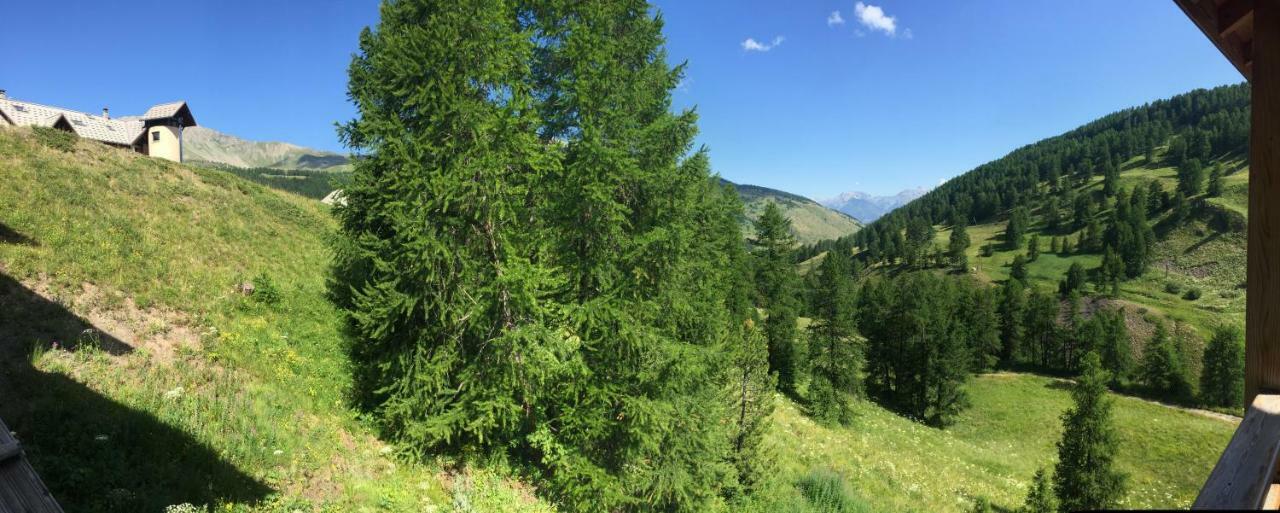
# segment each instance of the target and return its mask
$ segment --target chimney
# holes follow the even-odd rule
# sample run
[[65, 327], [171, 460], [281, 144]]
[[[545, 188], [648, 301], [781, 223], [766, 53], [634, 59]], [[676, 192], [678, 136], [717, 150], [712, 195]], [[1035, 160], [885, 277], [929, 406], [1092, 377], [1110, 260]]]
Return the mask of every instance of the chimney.
[[105, 106], [102, 110], [102, 117], [105, 119], [110, 119], [109, 114], [109, 109]]

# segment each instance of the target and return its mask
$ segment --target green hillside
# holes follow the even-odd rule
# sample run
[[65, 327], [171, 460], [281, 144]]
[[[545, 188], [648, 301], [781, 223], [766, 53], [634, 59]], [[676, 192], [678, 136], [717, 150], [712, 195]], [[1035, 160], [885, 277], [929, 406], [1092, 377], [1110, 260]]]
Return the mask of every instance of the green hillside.
[[746, 218], [741, 223], [744, 235], [751, 237], [754, 233], [752, 222], [761, 214], [768, 203], [777, 203], [786, 217], [791, 220], [796, 240], [803, 244], [811, 244], [819, 241], [836, 239], [856, 233], [862, 225], [859, 221], [845, 214], [823, 206], [808, 198], [778, 190], [752, 185], [734, 184], [725, 180], [734, 186], [743, 202]]
[[[774, 415], [775, 425], [768, 439], [779, 455], [780, 471], [786, 480], [798, 481], [816, 470], [832, 469], [848, 482], [855, 495], [873, 511], [969, 511], [977, 497], [987, 498], [1000, 511], [1011, 511], [1021, 505], [1034, 472], [1043, 466], [1051, 469], [1058, 456], [1054, 445], [1061, 435], [1060, 415], [1071, 403], [1066, 381], [1034, 375], [1001, 373], [978, 376], [967, 386], [973, 404], [954, 425], [945, 429], [926, 427], [863, 400], [855, 403], [855, 420], [847, 427], [827, 427], [816, 423], [795, 404], [784, 400]], [[1154, 404], [1137, 398], [1116, 396], [1115, 419], [1120, 439], [1119, 467], [1130, 476], [1130, 487], [1120, 507], [1128, 509], [1188, 508], [1236, 427], [1233, 420]], [[778, 504], [762, 503], [759, 511], [783, 510]], [[778, 503], [785, 503], [788, 493], [778, 493]]]
[[[0, 414], [25, 443], [31, 460], [68, 511], [157, 511], [174, 504], [210, 505], [217, 511], [553, 511], [501, 463], [470, 463], [429, 457], [421, 464], [397, 457], [401, 449], [379, 441], [345, 403], [350, 377], [336, 314], [324, 295], [330, 217], [317, 202], [273, 191], [220, 171], [182, 166], [74, 140], [67, 151], [56, 149], [58, 136], [0, 130], [0, 205], [0, 305], [1, 397]], [[810, 511], [802, 483], [813, 473], [833, 469], [873, 511], [920, 510], [963, 511], [978, 494], [1006, 507], [1017, 504], [1035, 467], [1050, 463], [1067, 394], [1054, 380], [1028, 376], [986, 376], [969, 385], [974, 406], [947, 430], [924, 427], [866, 401], [858, 402], [855, 424], [844, 428], [819, 427], [784, 399], [768, 433], [780, 467], [771, 489], [741, 507], [758, 511]], [[1230, 422], [1123, 398], [1116, 409], [1126, 443], [1121, 462], [1134, 477], [1129, 506], [1185, 506], [1233, 428]], [[237, 285], [248, 280], [258, 289], [251, 297], [237, 293]]]
[[[327, 238], [335, 225], [319, 202], [273, 191], [223, 172], [178, 165], [70, 138], [62, 133], [22, 130], [0, 131], [0, 273], [0, 415], [23, 443], [30, 459], [66, 511], [162, 511], [166, 506], [187, 503], [223, 511], [550, 511], [525, 486], [505, 477], [501, 467], [432, 460], [414, 464], [396, 457], [398, 449], [379, 442], [345, 404], [350, 377], [339, 332], [339, 317], [325, 296]], [[249, 298], [237, 292], [237, 283], [252, 281], [257, 291]]]

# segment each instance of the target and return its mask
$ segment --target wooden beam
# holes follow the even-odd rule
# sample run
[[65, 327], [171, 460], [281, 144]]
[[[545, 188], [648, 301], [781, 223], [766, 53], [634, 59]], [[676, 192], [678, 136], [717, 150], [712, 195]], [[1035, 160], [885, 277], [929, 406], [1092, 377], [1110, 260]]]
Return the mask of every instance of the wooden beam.
[[1244, 418], [1218, 461], [1193, 505], [1191, 509], [1259, 509], [1267, 499], [1272, 486], [1277, 460], [1280, 455], [1280, 395], [1259, 395], [1251, 404]]
[[1280, 1], [1267, 1], [1256, 4], [1254, 16], [1252, 99], [1250, 151], [1247, 269], [1246, 343], [1246, 401], [1260, 393], [1280, 390]]
[[1225, 38], [1231, 36], [1252, 21], [1254, 7], [1254, 0], [1228, 0], [1217, 7], [1217, 20], [1219, 36]]
[[[1214, 0], [1173, 0], [1205, 35], [1246, 79], [1251, 78], [1250, 70], [1245, 65], [1245, 61], [1239, 46], [1231, 43], [1231, 38], [1222, 37], [1218, 8]], [[1262, 4], [1274, 3], [1274, 0], [1267, 0]]]

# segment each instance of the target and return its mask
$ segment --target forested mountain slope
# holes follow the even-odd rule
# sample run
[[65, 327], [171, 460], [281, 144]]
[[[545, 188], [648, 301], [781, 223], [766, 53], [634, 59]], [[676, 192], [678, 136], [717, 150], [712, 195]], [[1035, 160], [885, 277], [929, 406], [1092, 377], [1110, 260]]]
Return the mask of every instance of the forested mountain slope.
[[[1030, 285], [1055, 291], [1073, 263], [1081, 265], [1090, 291], [1104, 292], [1107, 300], [1130, 304], [1176, 322], [1187, 323], [1203, 332], [1219, 321], [1238, 321], [1243, 311], [1244, 249], [1243, 229], [1247, 205], [1248, 88], [1244, 84], [1197, 91], [1112, 114], [1062, 135], [1029, 145], [953, 179], [837, 244], [842, 248], [855, 247], [865, 260], [914, 268], [955, 265], [959, 254], [950, 247], [953, 226], [965, 224], [969, 243], [963, 250], [966, 265], [981, 278], [1000, 282], [1009, 276], [1015, 256], [1023, 254]], [[1101, 265], [1109, 247], [1118, 262], [1105, 272]], [[1038, 243], [1038, 258], [1030, 259], [1027, 251], [1033, 237]], [[813, 254], [834, 244], [808, 250]], [[1117, 213], [1129, 217], [1117, 222]]]

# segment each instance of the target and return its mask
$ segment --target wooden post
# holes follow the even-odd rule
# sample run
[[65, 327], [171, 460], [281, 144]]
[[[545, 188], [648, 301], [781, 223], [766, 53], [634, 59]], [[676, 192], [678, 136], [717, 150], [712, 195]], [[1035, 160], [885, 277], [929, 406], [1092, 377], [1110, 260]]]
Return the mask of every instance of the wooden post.
[[1255, 2], [1252, 50], [1252, 118], [1250, 148], [1246, 332], [1246, 395], [1244, 404], [1249, 405], [1259, 393], [1280, 391], [1280, 1], [1267, 0]]

